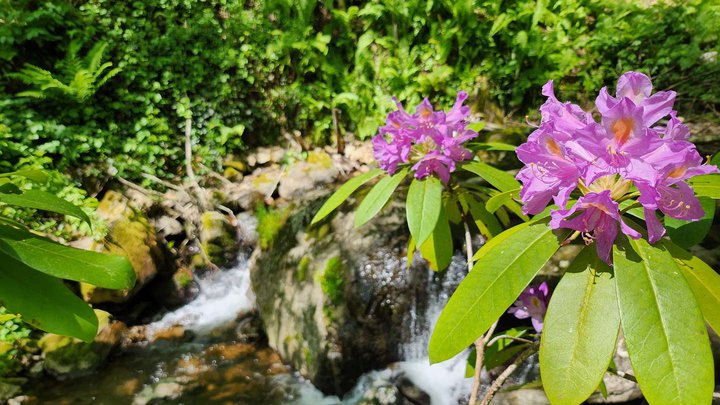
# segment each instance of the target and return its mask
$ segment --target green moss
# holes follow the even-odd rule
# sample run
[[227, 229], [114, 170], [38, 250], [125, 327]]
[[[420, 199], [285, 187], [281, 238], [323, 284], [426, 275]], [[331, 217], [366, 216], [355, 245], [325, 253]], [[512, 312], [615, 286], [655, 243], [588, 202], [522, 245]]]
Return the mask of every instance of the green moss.
[[276, 209], [259, 204], [256, 209], [256, 214], [258, 221], [258, 231], [260, 247], [263, 249], [269, 248], [286, 222], [291, 212], [290, 208]]
[[307, 281], [308, 272], [310, 263], [310, 258], [307, 256], [303, 256], [300, 260], [298, 264], [297, 275], [297, 279], [302, 282]]
[[340, 303], [343, 297], [343, 271], [342, 260], [338, 255], [329, 259], [327, 262], [324, 270], [320, 277], [321, 288], [332, 304], [336, 304]]

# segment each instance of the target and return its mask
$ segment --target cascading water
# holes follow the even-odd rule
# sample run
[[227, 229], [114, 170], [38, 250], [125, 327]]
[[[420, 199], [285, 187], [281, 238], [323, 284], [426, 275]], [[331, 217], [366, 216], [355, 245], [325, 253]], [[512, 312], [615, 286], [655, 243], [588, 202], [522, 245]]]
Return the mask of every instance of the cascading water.
[[167, 313], [159, 320], [148, 325], [146, 329], [149, 340], [153, 339], [155, 333], [176, 326], [182, 326], [185, 330], [189, 330], [200, 336], [209, 334], [234, 325], [236, 319], [243, 314], [247, 314], [255, 308], [255, 298], [250, 287], [249, 263], [247, 254], [241, 252], [236, 265], [229, 270], [208, 273], [205, 277], [198, 280], [199, 294], [195, 299], [186, 305], [172, 312]]
[[399, 364], [399, 370], [405, 374], [409, 380], [429, 395], [433, 404], [442, 405], [449, 405], [456, 404], [469, 393], [472, 385], [471, 379], [465, 378], [467, 352], [462, 353], [449, 360], [439, 364], [430, 365], [427, 349], [432, 330], [442, 310], [457, 286], [466, 274], [465, 260], [457, 254], [448, 269], [440, 276], [429, 271], [428, 293], [424, 313], [418, 314], [419, 309], [417, 303], [408, 316], [410, 320], [410, 337], [403, 346], [402, 352], [404, 361]]

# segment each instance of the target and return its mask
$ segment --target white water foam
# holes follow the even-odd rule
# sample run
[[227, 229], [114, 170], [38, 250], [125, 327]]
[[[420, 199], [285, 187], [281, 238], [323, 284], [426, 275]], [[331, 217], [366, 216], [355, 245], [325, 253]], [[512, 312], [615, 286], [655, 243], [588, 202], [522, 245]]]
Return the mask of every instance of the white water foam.
[[178, 325], [199, 335], [206, 335], [221, 328], [233, 326], [238, 316], [255, 309], [255, 298], [250, 286], [250, 272], [247, 257], [240, 256], [237, 265], [227, 270], [211, 272], [198, 280], [199, 294], [194, 300], [184, 306], [164, 315], [162, 319], [147, 325], [147, 332], [150, 339], [157, 332]]

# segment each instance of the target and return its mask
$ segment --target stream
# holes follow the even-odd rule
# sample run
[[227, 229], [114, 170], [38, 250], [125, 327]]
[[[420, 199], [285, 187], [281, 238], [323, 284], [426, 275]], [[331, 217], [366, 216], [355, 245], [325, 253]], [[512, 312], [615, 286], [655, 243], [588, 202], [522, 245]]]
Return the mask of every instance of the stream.
[[[355, 388], [342, 398], [326, 396], [288, 367], [273, 350], [243, 338], [244, 316], [254, 309], [254, 296], [250, 288], [248, 256], [240, 255], [237, 266], [221, 271], [207, 273], [198, 280], [199, 293], [194, 300], [146, 325], [147, 340], [131, 346], [111, 356], [108, 363], [90, 375], [62, 381], [47, 377], [30, 383], [28, 393], [32, 399], [25, 403], [60, 404], [130, 404], [137, 405], [165, 403], [182, 404], [210, 403], [215, 404], [357, 404], [370, 387], [381, 387], [375, 391], [382, 394], [382, 386], [401, 377], [426, 393], [433, 405], [456, 405], [470, 390], [472, 380], [464, 378], [467, 353], [462, 353], [455, 358], [441, 364], [429, 365], [426, 352], [430, 331], [427, 325], [433, 325], [446, 301], [464, 273], [462, 259], [456, 258], [441, 283], [428, 269], [431, 302], [424, 305], [427, 309], [420, 314], [414, 306], [406, 318], [408, 335], [404, 337], [403, 360], [386, 369], [369, 372], [360, 378]], [[164, 339], [163, 334], [179, 325], [184, 331], [184, 338]]]

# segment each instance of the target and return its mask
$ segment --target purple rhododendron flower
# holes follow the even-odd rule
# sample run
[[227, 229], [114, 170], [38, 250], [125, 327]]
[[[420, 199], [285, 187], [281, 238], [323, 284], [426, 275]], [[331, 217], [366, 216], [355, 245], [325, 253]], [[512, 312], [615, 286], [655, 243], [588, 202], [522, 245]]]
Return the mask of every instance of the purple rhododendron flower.
[[[650, 77], [636, 72], [627, 72], [618, 79], [616, 97], [611, 96], [604, 87], [594, 103], [600, 115], [600, 123], [575, 104], [561, 102], [555, 97], [552, 80], [544, 86], [542, 93], [548, 99], [540, 108], [542, 119], [539, 126], [517, 150], [518, 158], [525, 164], [516, 177], [523, 185], [520, 196], [524, 204], [523, 211], [527, 214], [538, 214], [552, 199], [559, 209], [552, 212], [551, 228], [573, 228], [582, 233], [586, 243], [596, 243], [599, 256], [610, 265], [612, 248], [619, 227], [624, 234], [637, 239], [641, 235], [622, 221], [617, 203], [635, 186], [640, 194], [638, 201], [644, 207], [649, 241], [654, 244], [665, 234], [665, 228], [656, 214], [658, 210], [666, 216], [691, 221], [702, 219], [704, 213], [699, 201], [686, 181], [693, 176], [718, 172], [717, 167], [703, 163], [703, 159], [689, 140], [690, 129], [681, 122], [673, 108], [676, 94], [671, 91], [653, 93]], [[566, 209], [571, 193], [579, 189], [582, 195], [572, 208]]]
[[[599, 257], [609, 264], [613, 243], [618, 233], [618, 223], [624, 233], [635, 239], [641, 238], [641, 234], [628, 226], [621, 219], [617, 203], [611, 199], [611, 190], [605, 190], [599, 193], [591, 192], [579, 198], [572, 208], [565, 210], [556, 210], [551, 213], [550, 225], [553, 229], [562, 228], [567, 228], [582, 232], [583, 236], [587, 243], [596, 242]], [[581, 212], [576, 216], [572, 215]]]
[[462, 105], [467, 98], [467, 93], [459, 91], [454, 105], [449, 112], [436, 111], [426, 98], [417, 106], [414, 114], [410, 115], [394, 97], [398, 110], [390, 113], [387, 117], [385, 125], [379, 128], [378, 134], [372, 139], [374, 154], [379, 166], [393, 175], [399, 165], [411, 164], [418, 180], [434, 174], [445, 183], [449, 182], [450, 174], [456, 167], [456, 162], [471, 159], [474, 155], [462, 145], [479, 134], [466, 128], [466, 119], [470, 113], [469, 107]]
[[543, 282], [539, 285], [527, 287], [521, 294], [515, 302], [512, 307], [508, 309], [508, 313], [512, 314], [519, 319], [525, 319], [530, 318], [535, 331], [539, 333], [543, 330], [544, 317], [547, 310], [547, 306], [549, 302], [549, 295], [547, 282]]

